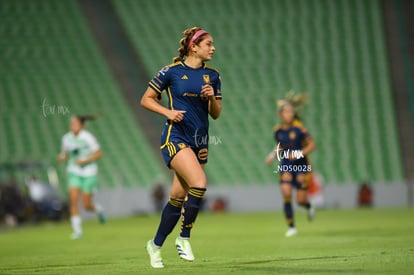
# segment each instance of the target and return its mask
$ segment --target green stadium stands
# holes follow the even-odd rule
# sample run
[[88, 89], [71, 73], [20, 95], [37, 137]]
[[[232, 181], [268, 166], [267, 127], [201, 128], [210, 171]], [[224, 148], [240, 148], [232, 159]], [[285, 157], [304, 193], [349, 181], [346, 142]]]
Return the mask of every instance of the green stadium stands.
[[358, 1], [354, 0], [327, 1], [321, 0], [243, 0], [179, 1], [173, 3], [162, 0], [113, 0], [114, 5], [150, 76], [167, 63], [177, 54], [178, 42], [184, 29], [194, 26], [200, 26], [210, 31], [214, 36], [217, 52], [211, 65], [219, 68], [223, 81], [223, 113], [221, 118], [211, 124], [211, 134], [219, 137], [223, 143], [211, 146], [208, 168], [209, 179], [212, 184], [242, 184], [275, 182], [274, 167], [269, 168], [264, 165], [264, 158], [273, 145], [272, 127], [278, 121], [275, 108], [275, 101], [291, 89], [308, 92], [311, 101], [304, 111], [304, 122], [318, 144], [318, 150], [311, 155], [313, 168], [321, 173], [327, 182], [357, 182], [367, 179], [373, 181], [397, 181], [403, 178], [402, 166], [389, 79], [382, 25], [382, 17], [379, 0]]
[[[61, 136], [67, 132], [70, 115], [104, 112], [103, 116], [88, 124], [87, 128], [96, 135], [102, 146], [104, 157], [99, 161], [101, 186], [111, 187], [150, 186], [156, 181], [166, 176], [161, 163], [156, 157], [145, 138], [144, 130], [135, 121], [91, 33], [76, 1], [67, 0], [59, 1], [50, 0], [34, 1], [0, 1], [0, 114], [1, 118], [0, 131], [0, 164], [30, 160], [39, 160], [56, 166], [55, 160], [60, 148]], [[65, 184], [64, 165], [58, 165], [61, 180]]]
[[[150, 0], [111, 0], [150, 76], [176, 56], [182, 31], [187, 27], [200, 26], [213, 33], [217, 50], [215, 58], [210, 65], [219, 69], [223, 80], [223, 113], [220, 119], [211, 123], [211, 136], [221, 141], [211, 145], [207, 172], [211, 185], [264, 184], [276, 182], [275, 167], [266, 167], [264, 158], [274, 145], [272, 129], [278, 120], [274, 102], [290, 89], [309, 92], [310, 104], [304, 109], [303, 120], [318, 144], [317, 151], [311, 155], [313, 168], [322, 174], [327, 182], [357, 182], [367, 179], [374, 181], [400, 181], [403, 176], [385, 49], [380, 0], [292, 0], [198, 0], [184, 1]], [[76, 2], [69, 0], [44, 0], [40, 1], [2, 0], [0, 6], [0, 162], [12, 162], [30, 159], [53, 163], [59, 149], [61, 136], [67, 131], [70, 114], [63, 114], [66, 108], [71, 114], [105, 112], [104, 116], [86, 126], [100, 139], [105, 156], [100, 162], [100, 179], [103, 186], [148, 186], [161, 177], [165, 177], [167, 172], [146, 140], [145, 130], [136, 123], [115, 82]], [[63, 177], [63, 166], [59, 166], [59, 173]], [[137, 87], [137, 91], [144, 91], [146, 87]]]

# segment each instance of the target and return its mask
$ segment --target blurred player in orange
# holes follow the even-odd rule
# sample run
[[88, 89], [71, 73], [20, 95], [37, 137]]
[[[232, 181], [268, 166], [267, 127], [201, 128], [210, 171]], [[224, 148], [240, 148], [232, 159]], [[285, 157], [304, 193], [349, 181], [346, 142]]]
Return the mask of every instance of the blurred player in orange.
[[70, 119], [70, 131], [62, 137], [62, 141], [61, 152], [58, 156], [58, 163], [67, 160], [68, 184], [68, 188], [70, 204], [70, 219], [73, 231], [71, 239], [78, 239], [82, 237], [82, 221], [78, 205], [80, 197], [82, 197], [83, 206], [85, 210], [89, 211], [96, 212], [101, 223], [105, 223], [106, 219], [101, 206], [92, 202], [93, 194], [97, 186], [97, 179], [98, 167], [96, 161], [101, 158], [102, 154], [99, 143], [95, 137], [88, 131], [84, 128], [86, 120], [94, 120], [94, 116], [87, 115], [83, 116], [75, 116]]
[[307, 191], [308, 199], [312, 205], [312, 206], [316, 208], [320, 208], [324, 206], [323, 185], [323, 179], [321, 175], [313, 169], [312, 168], [311, 180], [310, 178], [309, 186]]
[[316, 144], [308, 132], [299, 119], [298, 112], [298, 108], [304, 104], [305, 99], [303, 95], [296, 95], [293, 93], [289, 93], [286, 98], [277, 102], [278, 109], [281, 120], [281, 124], [274, 127], [274, 136], [276, 143], [275, 149], [267, 156], [266, 162], [269, 166], [277, 158], [279, 162], [277, 166], [277, 171], [280, 176], [280, 188], [284, 202], [284, 212], [287, 222], [289, 228], [285, 235], [287, 237], [293, 236], [297, 234], [297, 230], [294, 221], [294, 213], [292, 205], [292, 197], [293, 189], [296, 189], [296, 200], [299, 205], [307, 209], [309, 220], [312, 220], [314, 215], [314, 209], [308, 201], [307, 191], [311, 174], [311, 166], [308, 157], [311, 152], [316, 149]]

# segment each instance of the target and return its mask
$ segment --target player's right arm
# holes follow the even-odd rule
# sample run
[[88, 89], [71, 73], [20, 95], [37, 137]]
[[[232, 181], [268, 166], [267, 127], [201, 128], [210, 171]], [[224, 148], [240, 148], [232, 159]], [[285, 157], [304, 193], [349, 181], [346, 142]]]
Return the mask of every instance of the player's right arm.
[[65, 137], [62, 138], [61, 152], [57, 157], [57, 161], [60, 163], [67, 160], [68, 156], [65, 144]]
[[[271, 165], [275, 159], [276, 157], [278, 148], [279, 140], [276, 139], [276, 143], [273, 150], [267, 155], [266, 160], [265, 160], [267, 165]], [[274, 131], [274, 135], [275, 137], [277, 136], [277, 132], [280, 126], [278, 125], [276, 125], [273, 130]]]
[[277, 151], [277, 146], [275, 146], [275, 148], [267, 155], [266, 159], [266, 163], [267, 165], [271, 165], [273, 162], [276, 156], [277, 152], [276, 149]]
[[179, 110], [171, 110], [167, 108], [160, 104], [158, 99], [159, 95], [160, 94], [153, 89], [154, 88], [148, 87], [144, 95], [142, 96], [140, 104], [145, 108], [151, 111], [159, 114], [164, 116], [169, 120], [173, 121], [174, 122], [179, 122], [183, 119], [185, 111]]
[[57, 160], [59, 163], [64, 161], [68, 158], [68, 154], [66, 152], [62, 152], [57, 156]]

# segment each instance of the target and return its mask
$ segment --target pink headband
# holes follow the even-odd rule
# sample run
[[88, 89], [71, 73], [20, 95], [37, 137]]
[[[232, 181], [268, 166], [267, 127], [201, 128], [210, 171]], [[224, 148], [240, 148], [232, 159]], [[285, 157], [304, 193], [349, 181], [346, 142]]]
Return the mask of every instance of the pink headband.
[[192, 37], [188, 45], [188, 50], [189, 50], [195, 40], [199, 38], [201, 36], [208, 33], [208, 32], [202, 29], [201, 29], [197, 31]]

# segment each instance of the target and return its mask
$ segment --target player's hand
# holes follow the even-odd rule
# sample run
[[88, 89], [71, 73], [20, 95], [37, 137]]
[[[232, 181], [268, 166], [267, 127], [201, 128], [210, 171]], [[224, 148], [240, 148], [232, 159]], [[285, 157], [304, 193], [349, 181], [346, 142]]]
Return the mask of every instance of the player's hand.
[[184, 113], [185, 115], [186, 111], [178, 110], [170, 110], [168, 114], [167, 113], [167, 118], [172, 121], [178, 123], [176, 122], [180, 122], [184, 117]]
[[60, 162], [58, 163], [65, 161], [66, 159], [66, 154], [64, 153], [60, 153], [57, 158], [57, 162]]
[[275, 153], [273, 150], [266, 158], [266, 163], [267, 165], [271, 165], [273, 162], [275, 157]]
[[209, 84], [206, 84], [202, 86], [201, 94], [201, 98], [205, 100], [210, 99], [208, 98], [214, 97], [214, 91], [213, 87]]
[[297, 155], [296, 155], [292, 152], [290, 152], [289, 155], [289, 159], [290, 161], [294, 161], [298, 159]]
[[80, 166], [82, 166], [86, 164], [87, 162], [84, 160], [79, 159], [75, 162]]

